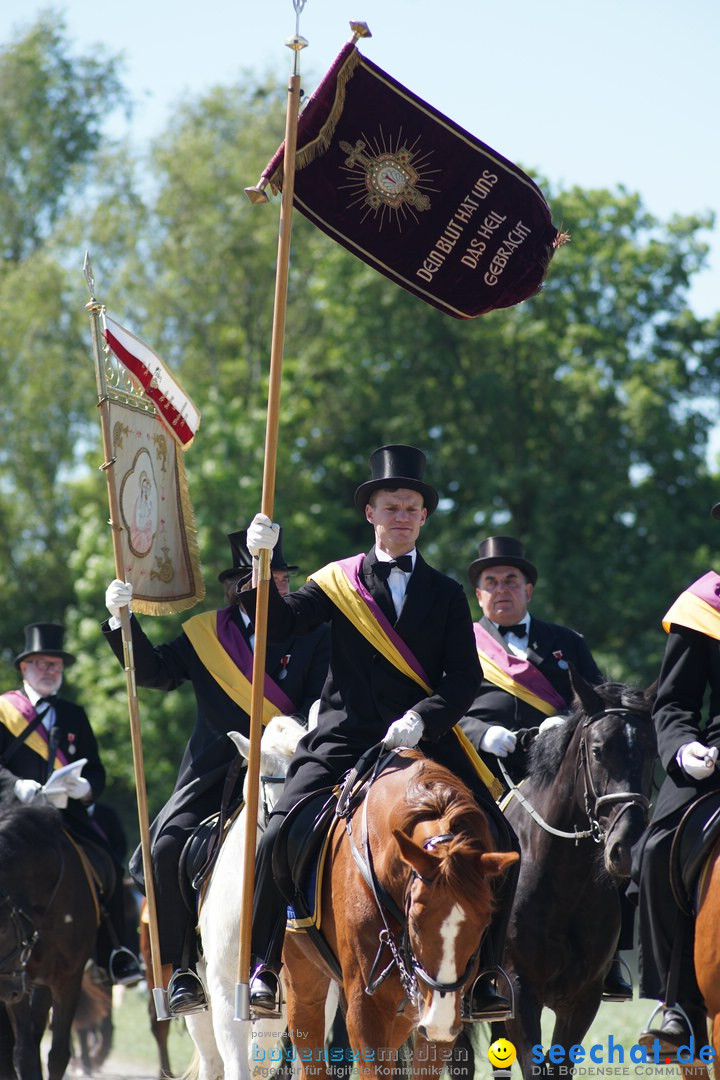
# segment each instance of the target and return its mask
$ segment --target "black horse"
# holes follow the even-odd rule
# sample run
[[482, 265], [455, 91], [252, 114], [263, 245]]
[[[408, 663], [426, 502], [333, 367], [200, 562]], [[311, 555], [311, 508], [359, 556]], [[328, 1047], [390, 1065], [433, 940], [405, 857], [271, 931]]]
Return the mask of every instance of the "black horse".
[[642, 691], [611, 682], [593, 688], [574, 674], [575, 706], [569, 718], [536, 738], [529, 753], [527, 780], [513, 793], [504, 809], [521, 842], [522, 864], [509, 927], [504, 965], [510, 976], [515, 996], [515, 1018], [504, 1025], [493, 1025], [493, 1039], [503, 1034], [514, 1043], [524, 1077], [538, 1076], [537, 1059], [531, 1060], [531, 1047], [541, 1044], [541, 1012], [546, 1005], [557, 1014], [551, 1042], [567, 1049], [581, 1043], [601, 1003], [603, 983], [616, 950], [620, 929], [620, 886], [630, 875], [631, 849], [646, 827], [657, 741], [650, 714], [655, 688]]
[[0, 1002], [5, 1003], [0, 1020], [0, 1080], [42, 1080], [40, 1043], [52, 1007], [52, 1036], [48, 1059], [48, 1080], [61, 1080], [67, 1068], [71, 1050], [70, 1033], [86, 962], [94, 949], [98, 923], [98, 909], [85, 862], [76, 843], [65, 833], [60, 812], [50, 805], [22, 805], [4, 791], [0, 805]]

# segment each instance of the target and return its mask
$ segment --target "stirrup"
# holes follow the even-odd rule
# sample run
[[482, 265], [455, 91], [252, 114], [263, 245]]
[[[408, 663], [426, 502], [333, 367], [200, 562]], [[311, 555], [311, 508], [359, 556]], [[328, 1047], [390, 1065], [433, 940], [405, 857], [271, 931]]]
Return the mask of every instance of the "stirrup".
[[[135, 985], [143, 980], [143, 974], [137, 957], [129, 948], [122, 946], [113, 949], [110, 955], [108, 966], [109, 974], [112, 983], [119, 985]], [[116, 962], [126, 958], [133, 966], [133, 970], [129, 974], [124, 976], [116, 973]]]
[[[260, 964], [254, 971], [250, 979], [249, 990], [250, 1018], [254, 1020], [267, 1019], [282, 1019], [282, 1005], [284, 998], [281, 980], [277, 972], [265, 964]], [[252, 984], [256, 977], [266, 975], [271, 976], [277, 986], [272, 1006], [263, 1006], [253, 1005], [252, 999], [253, 993]]]
[[[643, 1036], [649, 1034], [650, 1031], [660, 1029], [653, 1029], [653, 1022], [659, 1013], [663, 1013], [663, 1020], [666, 1012], [670, 1009], [680, 1013], [686, 1025], [689, 1035], [694, 1037], [695, 1033], [694, 1028], [686, 1011], [678, 1002], [668, 1006], [667, 1002], [660, 1001], [650, 1015], [643, 1031], [638, 1038], [638, 1045], [652, 1045], [652, 1040], [646, 1039], [643, 1044]], [[658, 1036], [653, 1035], [653, 1040]]]
[[613, 965], [616, 961], [623, 969], [623, 973], [630, 988], [630, 996], [608, 992], [603, 989], [602, 1001], [624, 1003], [632, 1000], [634, 991], [632, 974], [628, 964], [618, 953], [613, 959]]
[[[480, 971], [473, 982], [471, 988], [463, 996], [461, 1002], [461, 1020], [466, 1023], [499, 1022], [513, 1019], [515, 1015], [515, 998], [514, 989], [507, 973], [501, 966], [497, 965]], [[506, 1010], [490, 1013], [473, 1010], [473, 1000], [475, 989], [479, 981], [488, 976], [494, 976], [497, 982], [498, 973], [507, 985], [509, 1006]]]

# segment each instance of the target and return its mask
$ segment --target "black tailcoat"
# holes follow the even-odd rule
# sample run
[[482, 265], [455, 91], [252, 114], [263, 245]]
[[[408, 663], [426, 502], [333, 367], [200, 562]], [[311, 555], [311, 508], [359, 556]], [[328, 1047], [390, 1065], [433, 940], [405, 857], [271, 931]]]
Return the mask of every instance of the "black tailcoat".
[[[568, 665], [572, 665], [586, 681], [593, 685], [602, 682], [602, 676], [582, 635], [569, 628], [530, 617], [527, 658], [541, 673], [570, 707], [572, 696]], [[478, 751], [482, 738], [490, 726], [499, 725], [513, 731], [538, 726], [547, 714], [484, 678], [477, 696], [461, 722], [463, 729]], [[506, 759], [512, 776], [516, 771], [525, 774], [524, 751], [517, 750]], [[483, 617], [479, 624], [509, 652], [506, 640], [489, 619]], [[483, 758], [496, 775], [500, 776], [496, 755], [483, 753]]]
[[[220, 807], [226, 773], [237, 752], [227, 733], [234, 730], [249, 736], [249, 715], [226, 694], [201, 661], [184, 632], [169, 643], [153, 646], [135, 616], [131, 621], [136, 680], [140, 687], [170, 691], [189, 681], [194, 691], [197, 709], [194, 727], [183, 755], [173, 793], [153, 825], [153, 835], [177, 813], [186, 811], [194, 804], [198, 804], [198, 821]], [[320, 695], [329, 665], [329, 630], [321, 626], [308, 638], [287, 639], [267, 647], [266, 669], [296, 706], [295, 717], [306, 723], [309, 707]], [[121, 629], [110, 630], [107, 621], [102, 628], [116, 656], [123, 662]], [[234, 617], [245, 639], [249, 642], [248, 632], [238, 610], [234, 608]], [[286, 665], [280, 662], [289, 655]]]
[[[55, 713], [55, 725], [59, 730], [58, 748], [69, 762], [83, 758], [87, 758], [87, 764], [83, 767], [82, 774], [91, 785], [93, 801], [101, 796], [105, 788], [105, 771], [100, 758], [98, 744], [85, 711], [82, 707], [65, 699], [53, 696], [52, 703]], [[41, 784], [46, 783], [48, 762], [32, 750], [25, 741], [11, 756], [6, 767], [0, 766], [0, 776], [35, 780]], [[61, 812], [69, 826], [78, 834], [100, 842], [97, 832], [92, 825], [84, 804], [78, 799], [69, 799], [67, 808]], [[4, 725], [0, 723], [0, 757], [2, 757], [15, 738]], [[69, 752], [72, 746], [74, 753]]]
[[[305, 634], [324, 621], [331, 624], [331, 666], [322, 695], [317, 727], [302, 738], [289, 770], [285, 790], [278, 804], [279, 813], [307, 792], [332, 784], [355, 764], [364, 751], [384, 738], [390, 724], [412, 708], [423, 719], [425, 732], [420, 748], [428, 755], [452, 768], [457, 764], [456, 737], [445, 738], [469, 706], [478, 688], [482, 674], [472, 632], [472, 621], [466, 596], [459, 584], [428, 565], [418, 551], [400, 615], [396, 617], [387, 586], [373, 574], [372, 559], [366, 555], [361, 572], [364, 584], [423, 668], [431, 689], [429, 693], [385, 659], [314, 581], [282, 599], [270, 582], [268, 622], [268, 635], [271, 640], [293, 634]], [[248, 611], [254, 606], [254, 592], [245, 593]]]

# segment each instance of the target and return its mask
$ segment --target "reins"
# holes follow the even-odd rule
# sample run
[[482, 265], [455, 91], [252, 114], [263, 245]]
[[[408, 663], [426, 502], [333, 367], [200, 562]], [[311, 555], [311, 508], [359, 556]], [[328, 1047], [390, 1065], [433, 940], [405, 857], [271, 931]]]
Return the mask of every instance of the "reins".
[[[0, 977], [20, 976], [23, 992], [26, 988], [27, 968], [33, 949], [39, 938], [39, 931], [36, 929], [32, 918], [24, 908], [13, 900], [9, 893], [3, 890], [0, 894], [0, 908], [8, 907], [9, 917], [15, 933], [16, 941], [14, 947], [0, 958]], [[61, 883], [65, 867], [65, 863], [62, 851], [59, 851], [60, 863], [59, 873], [45, 908], [46, 913], [53, 904]], [[6, 963], [14, 964], [17, 958], [18, 964], [10, 970], [5, 970]]]
[[[338, 803], [337, 816], [345, 818], [347, 835], [352, 854], [361, 875], [372, 892], [383, 926], [379, 933], [379, 946], [368, 977], [365, 993], [372, 996], [396, 967], [407, 1000], [416, 1008], [420, 999], [420, 981], [442, 995], [455, 992], [463, 988], [471, 975], [480, 949], [474, 952], [461, 976], [452, 982], [440, 982], [427, 972], [416, 956], [410, 939], [409, 914], [412, 901], [411, 892], [413, 883], [417, 878], [431, 885], [431, 879], [423, 878], [415, 869], [411, 869], [403, 890], [403, 908], [401, 909], [376, 876], [369, 842], [368, 823], [368, 808], [370, 789], [378, 774], [398, 752], [394, 750], [386, 754], [379, 754], [367, 785], [362, 811], [362, 853], [356, 846], [353, 835], [350, 811], [350, 792], [354, 784], [345, 784]], [[442, 833], [430, 837], [422, 844], [425, 850], [431, 851], [438, 845], [453, 840], [453, 833]], [[399, 943], [387, 922], [386, 911], [402, 926], [402, 933]], [[390, 953], [390, 961], [378, 972], [383, 952], [387, 949]]]
[[[584, 806], [590, 825], [589, 829], [569, 831], [557, 829], [546, 821], [533, 806], [510, 777], [502, 760], [498, 758], [499, 765], [509, 789], [532, 818], [544, 831], [561, 838], [574, 840], [576, 845], [580, 839], [591, 838], [598, 844], [604, 843], [609, 832], [614, 828], [622, 814], [632, 805], [639, 805], [647, 815], [650, 804], [650, 799], [641, 793], [628, 791], [611, 793], [599, 796], [596, 791], [589, 765], [586, 741], [589, 727], [595, 722], [611, 715], [637, 716], [632, 710], [622, 707], [610, 707], [599, 711], [584, 720], [582, 726], [582, 736], [578, 752], [578, 769], [582, 769], [584, 782]], [[599, 808], [610, 803], [625, 803], [609, 824], [608, 828], [604, 830], [598, 818]]]

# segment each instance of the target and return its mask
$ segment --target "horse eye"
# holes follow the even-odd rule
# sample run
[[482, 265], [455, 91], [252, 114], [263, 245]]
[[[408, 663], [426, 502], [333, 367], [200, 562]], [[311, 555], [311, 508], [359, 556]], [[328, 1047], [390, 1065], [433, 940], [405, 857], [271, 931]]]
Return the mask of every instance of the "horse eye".
[[599, 761], [601, 758], [601, 747], [597, 746], [592, 746], [592, 755], [595, 760]]

